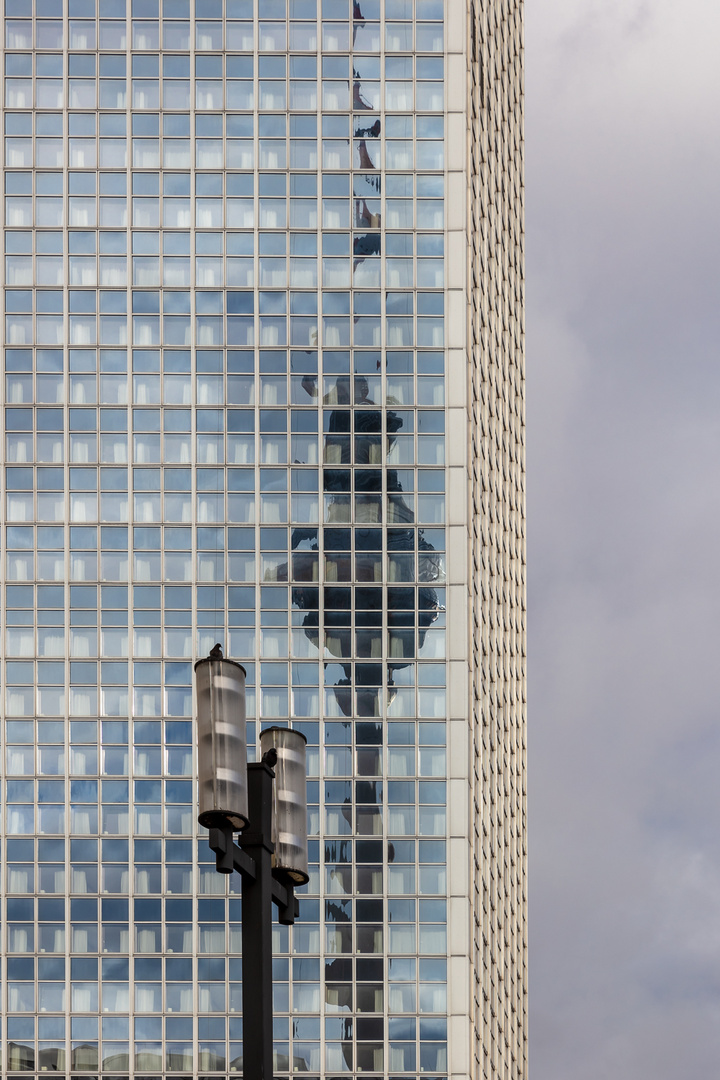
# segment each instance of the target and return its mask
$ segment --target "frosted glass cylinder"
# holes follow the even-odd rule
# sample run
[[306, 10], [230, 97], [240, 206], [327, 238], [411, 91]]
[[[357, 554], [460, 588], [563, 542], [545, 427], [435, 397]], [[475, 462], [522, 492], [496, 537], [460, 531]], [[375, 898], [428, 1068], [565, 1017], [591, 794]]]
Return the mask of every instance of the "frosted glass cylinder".
[[234, 831], [241, 831], [248, 823], [247, 753], [245, 686], [246, 671], [240, 664], [224, 658], [210, 656], [195, 664], [197, 704], [198, 769], [199, 779], [199, 823], [207, 828], [231, 826]]
[[303, 884], [309, 880], [308, 869], [306, 766], [306, 738], [300, 732], [281, 727], [270, 727], [260, 733], [261, 756], [273, 748], [277, 751], [277, 762], [274, 767], [272, 833], [272, 841], [275, 847], [273, 858], [273, 872], [279, 877], [288, 876], [294, 883]]

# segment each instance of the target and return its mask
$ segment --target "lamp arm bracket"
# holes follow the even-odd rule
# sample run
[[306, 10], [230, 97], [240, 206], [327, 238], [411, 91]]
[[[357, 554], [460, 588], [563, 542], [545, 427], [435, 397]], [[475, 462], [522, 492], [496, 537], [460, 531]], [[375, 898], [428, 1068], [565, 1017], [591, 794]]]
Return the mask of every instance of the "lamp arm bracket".
[[240, 834], [239, 839], [239, 846], [243, 849], [249, 849], [262, 847], [272, 855], [274, 853], [275, 847], [269, 838], [260, 833], [251, 831], [249, 828]]
[[[258, 876], [256, 860], [233, 841], [233, 832], [213, 827], [209, 832], [209, 845], [216, 855], [216, 865], [219, 872], [227, 874], [237, 871], [245, 878], [255, 883]], [[299, 902], [294, 893], [294, 887], [291, 883], [284, 884], [273, 876], [271, 883], [272, 902], [278, 907], [278, 921], [284, 925], [292, 925], [299, 914]], [[258, 846], [258, 839], [261, 846], [267, 848], [268, 844], [261, 839], [250, 836], [251, 844]], [[268, 849], [272, 851], [273, 845]]]
[[294, 889], [291, 884], [285, 885], [273, 877], [272, 884], [272, 899], [278, 909], [278, 921], [283, 925], [293, 925], [295, 920], [299, 915], [299, 902], [294, 893]]
[[216, 855], [216, 868], [220, 873], [229, 874], [236, 871], [253, 882], [257, 879], [257, 870], [255, 860], [232, 841], [233, 834], [231, 830], [214, 828], [209, 830], [209, 845]]

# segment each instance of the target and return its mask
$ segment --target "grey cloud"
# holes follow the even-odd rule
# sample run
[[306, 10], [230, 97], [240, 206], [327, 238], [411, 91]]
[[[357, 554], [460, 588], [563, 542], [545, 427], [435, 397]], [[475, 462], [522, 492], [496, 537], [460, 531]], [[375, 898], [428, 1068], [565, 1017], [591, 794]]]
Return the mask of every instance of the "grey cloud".
[[719, 239], [717, 107], [720, 85], [716, 55], [720, 10], [707, 0], [643, 3], [542, 0], [527, 6], [528, 424], [530, 955], [530, 1064], [533, 1080], [703, 1080], [717, 1073], [720, 1045], [720, 805], [717, 780], [720, 740], [717, 700], [720, 506], [720, 389], [717, 249]]

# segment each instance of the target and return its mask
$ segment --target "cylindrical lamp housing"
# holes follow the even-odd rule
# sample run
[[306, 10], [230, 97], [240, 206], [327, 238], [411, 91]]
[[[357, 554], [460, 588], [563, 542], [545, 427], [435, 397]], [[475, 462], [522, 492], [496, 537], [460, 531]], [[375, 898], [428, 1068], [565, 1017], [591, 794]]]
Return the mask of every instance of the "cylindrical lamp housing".
[[198, 770], [199, 776], [199, 823], [207, 828], [231, 826], [234, 831], [241, 831], [248, 823], [247, 741], [246, 729], [245, 669], [236, 662], [212, 655], [195, 663], [197, 703]]
[[309, 880], [308, 865], [306, 766], [306, 738], [300, 732], [282, 727], [272, 727], [262, 731], [260, 735], [261, 756], [274, 747], [277, 753], [277, 763], [274, 767], [275, 777], [273, 788], [272, 841], [275, 847], [273, 858], [273, 871], [279, 877], [288, 876], [294, 883], [303, 884]]

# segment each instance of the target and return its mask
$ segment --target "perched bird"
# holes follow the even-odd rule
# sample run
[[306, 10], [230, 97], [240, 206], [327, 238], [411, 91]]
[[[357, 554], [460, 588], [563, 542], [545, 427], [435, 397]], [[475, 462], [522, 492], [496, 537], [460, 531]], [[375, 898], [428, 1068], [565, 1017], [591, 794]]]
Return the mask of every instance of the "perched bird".
[[222, 646], [220, 643], [216, 643], [209, 653], [210, 658], [217, 659], [223, 659]]

